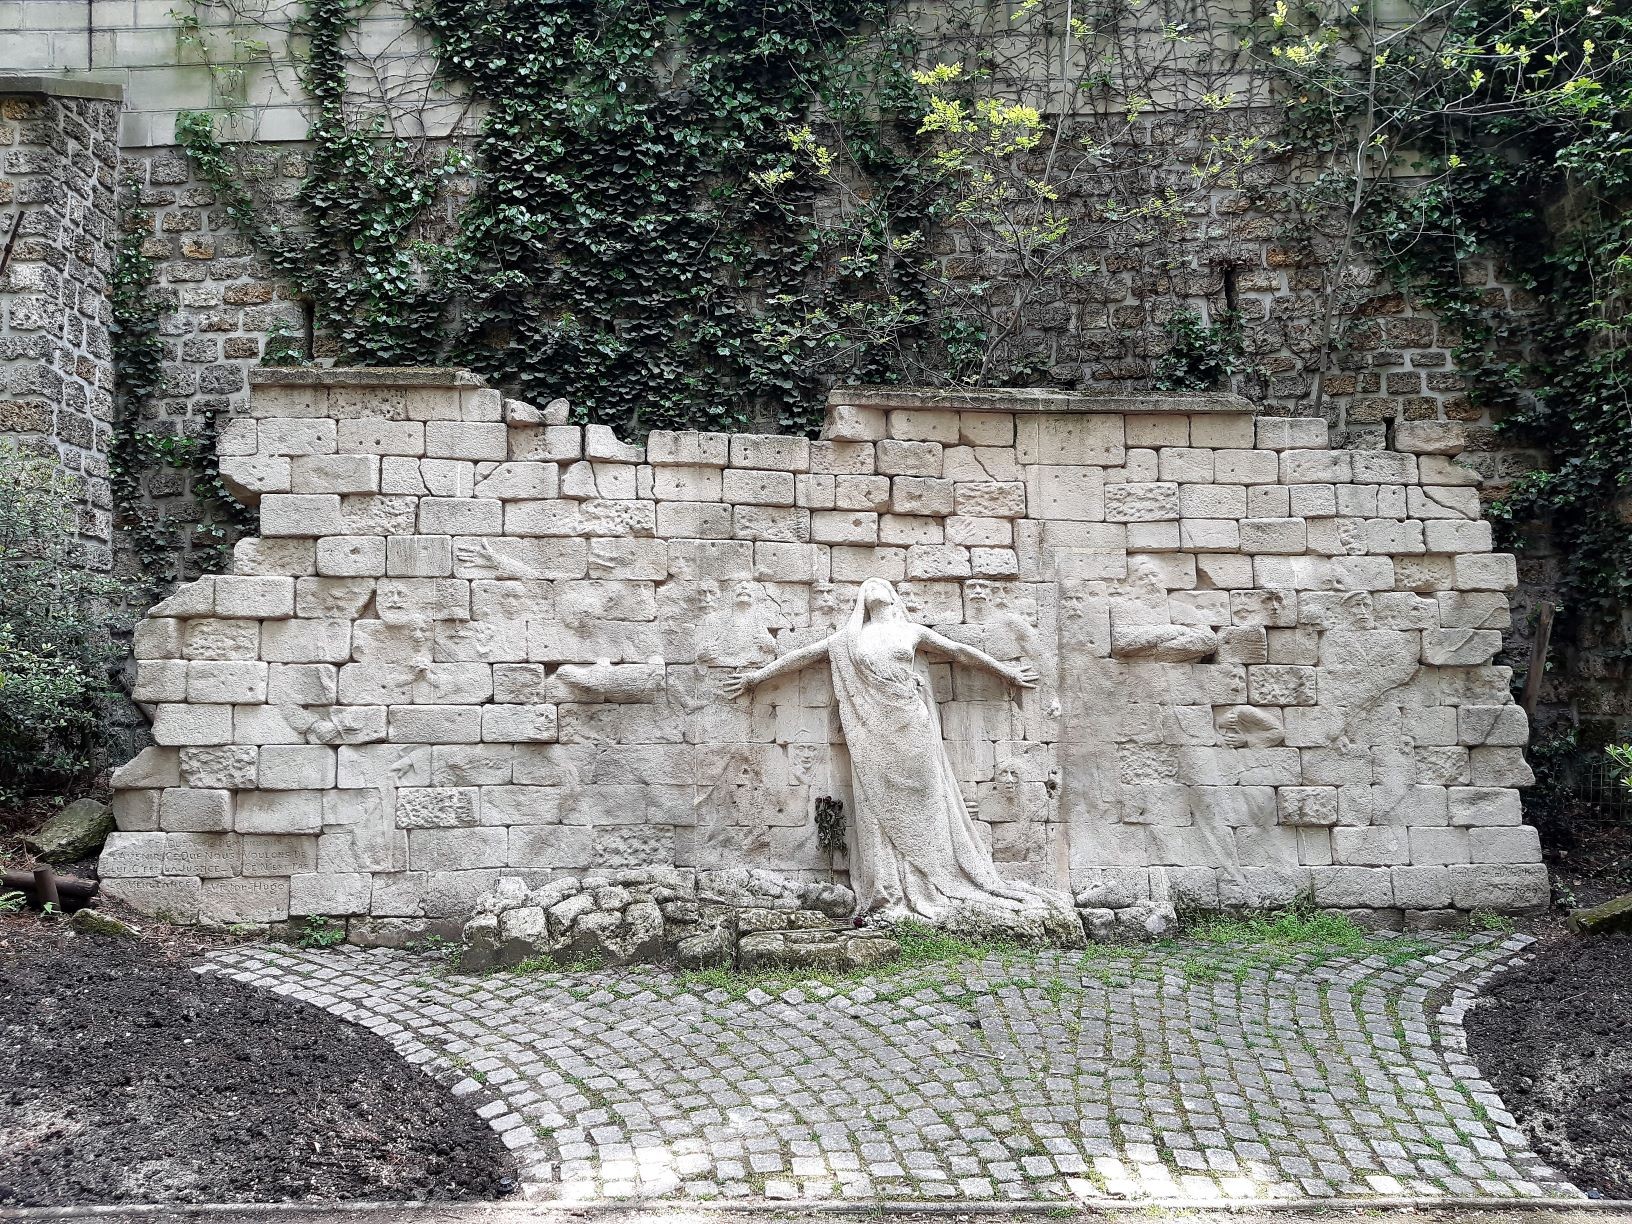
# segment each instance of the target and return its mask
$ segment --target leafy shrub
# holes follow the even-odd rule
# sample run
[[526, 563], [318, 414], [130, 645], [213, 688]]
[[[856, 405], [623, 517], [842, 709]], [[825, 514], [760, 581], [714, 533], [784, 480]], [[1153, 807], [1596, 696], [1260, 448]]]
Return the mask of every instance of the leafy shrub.
[[297, 946], [307, 949], [323, 949], [335, 946], [344, 942], [347, 934], [344, 922], [318, 915], [308, 915], [296, 940]]
[[1632, 788], [1632, 744], [1606, 746], [1605, 750], [1611, 761], [1613, 767], [1618, 774], [1623, 785]]
[[85, 570], [75, 529], [76, 510], [63, 477], [52, 464], [8, 446], [0, 446], [0, 800], [10, 800], [70, 785], [96, 764], [99, 726], [104, 700], [111, 694], [108, 678], [115, 654], [107, 625], [107, 608], [119, 585]]
[[1174, 312], [1163, 325], [1163, 330], [1172, 339], [1172, 346], [1156, 363], [1156, 389], [1164, 391], [1210, 391], [1228, 387], [1231, 376], [1244, 367], [1242, 326], [1239, 316], [1232, 311], [1224, 313], [1218, 321], [1209, 325], [1196, 310], [1181, 309]]

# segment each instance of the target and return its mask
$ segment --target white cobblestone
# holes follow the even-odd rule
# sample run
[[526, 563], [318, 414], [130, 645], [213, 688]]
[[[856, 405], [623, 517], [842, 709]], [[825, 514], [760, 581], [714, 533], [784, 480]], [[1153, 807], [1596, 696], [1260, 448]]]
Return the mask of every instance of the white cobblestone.
[[[1360, 949], [1306, 949], [1288, 957], [1243, 945], [1191, 944], [992, 954], [975, 963], [932, 963], [862, 979], [763, 985], [652, 969], [454, 976], [430, 953], [249, 947], [215, 953], [205, 968], [305, 1000], [382, 1034], [410, 1062], [427, 1065], [517, 1150], [528, 1197], [568, 1202], [641, 1197], [1010, 1201], [1170, 1198], [1245, 1200], [1466, 1195], [1503, 1201], [1580, 1194], [1538, 1159], [1466, 1054], [1461, 1021], [1476, 985], [1530, 941], [1521, 935], [1376, 937]], [[259, 903], [275, 911], [285, 900], [271, 891]]]

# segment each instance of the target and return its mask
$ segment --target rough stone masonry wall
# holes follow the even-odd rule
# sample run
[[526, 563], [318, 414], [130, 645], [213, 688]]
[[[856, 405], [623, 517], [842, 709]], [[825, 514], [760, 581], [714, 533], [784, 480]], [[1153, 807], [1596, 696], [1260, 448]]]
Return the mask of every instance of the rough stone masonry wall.
[[105, 571], [112, 565], [112, 502], [106, 466], [113, 419], [113, 374], [108, 293], [116, 224], [118, 87], [88, 83], [0, 77], [0, 438], [52, 457], [76, 485], [89, 565]]
[[222, 470], [261, 510], [261, 536], [240, 543], [231, 573], [182, 586], [137, 628], [138, 700], [152, 704], [156, 744], [116, 774], [118, 827], [100, 862], [107, 890], [181, 920], [272, 922], [310, 913], [396, 926], [465, 915], [503, 873], [536, 882], [593, 868], [754, 866], [819, 880], [846, 866], [819, 849], [811, 813], [821, 797], [850, 801], [844, 744], [820, 667], [726, 701], [720, 681], [841, 624], [864, 577], [896, 581], [912, 617], [1003, 659], [1032, 658], [1044, 680], [1016, 700], [989, 677], [937, 663], [931, 672], [951, 757], [1001, 866], [1013, 875], [1072, 887], [1083, 906], [1117, 908], [1170, 889], [1202, 904], [1269, 905], [1310, 889], [1320, 905], [1390, 912], [1424, 925], [1469, 908], [1524, 909], [1548, 899], [1535, 833], [1519, 822], [1526, 723], [1496, 665], [1515, 563], [1493, 552], [1455, 423], [1402, 423], [1392, 451], [1327, 450], [1325, 422], [1262, 416], [1234, 396], [1092, 397], [1042, 393], [834, 392], [824, 438], [653, 432], [641, 447], [447, 372], [262, 371], [249, 410], [221, 433]]

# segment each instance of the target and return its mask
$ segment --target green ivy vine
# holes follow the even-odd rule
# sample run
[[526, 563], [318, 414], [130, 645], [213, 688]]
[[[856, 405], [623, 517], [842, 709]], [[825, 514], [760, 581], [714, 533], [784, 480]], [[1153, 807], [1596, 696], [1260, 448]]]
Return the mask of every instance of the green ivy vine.
[[[234, 220], [314, 311], [314, 324], [344, 362], [465, 365], [522, 395], [569, 397], [585, 416], [635, 427], [743, 427], [754, 414], [793, 430], [808, 429], [823, 349], [836, 349], [856, 376], [886, 377], [885, 349], [920, 317], [920, 269], [888, 231], [915, 225], [913, 161], [902, 152], [916, 128], [911, 116], [879, 119], [877, 104], [907, 90], [904, 32], [863, 43], [854, 32], [883, 18], [883, 0], [685, 0], [659, 9], [641, 0], [428, 0], [415, 15], [436, 43], [444, 78], [485, 105], [480, 132], [467, 154], [392, 137], [381, 121], [356, 118], [347, 107], [347, 44], [363, 6], [356, 0], [305, 0], [298, 25], [310, 48], [302, 77], [315, 105], [309, 172], [299, 188], [293, 224], [270, 220], [239, 176], [234, 152], [216, 140], [208, 114], [183, 114], [176, 135]], [[819, 177], [797, 135], [813, 106], [846, 129], [857, 170], [902, 199], [878, 234], [873, 258], [850, 259], [832, 276], [816, 201]], [[448, 235], [436, 241], [424, 236], [450, 176], [469, 171], [477, 188]], [[893, 319], [887, 340], [857, 344], [841, 328], [801, 326], [814, 312], [853, 322], [876, 308]]]
[[1239, 314], [1232, 310], [1222, 311], [1216, 321], [1209, 323], [1195, 310], [1182, 309], [1173, 313], [1163, 325], [1164, 332], [1172, 341], [1170, 348], [1156, 363], [1156, 389], [1166, 391], [1209, 391], [1228, 388], [1231, 375], [1245, 368], [1243, 331]]
[[[208, 571], [223, 569], [233, 541], [253, 530], [253, 515], [228, 493], [220, 478], [216, 448], [217, 412], [206, 412], [192, 435], [160, 433], [142, 428], [147, 409], [165, 390], [165, 344], [158, 330], [163, 307], [154, 289], [154, 264], [143, 248], [152, 224], [134, 204], [122, 213], [110, 271], [110, 338], [115, 376], [115, 417], [109, 449], [109, 472], [116, 527], [135, 555], [135, 570], [126, 583], [151, 602], [184, 576], [177, 565]], [[152, 472], [170, 470], [184, 473], [194, 496], [198, 516], [185, 531], [146, 500], [145, 484]], [[139, 185], [127, 182], [122, 190], [125, 200], [139, 199]]]
[[[1502, 546], [1521, 552], [1546, 539], [1560, 567], [1553, 590], [1561, 604], [1555, 638], [1592, 644], [1600, 655], [1629, 654], [1622, 622], [1632, 591], [1632, 374], [1627, 361], [1632, 280], [1632, 64], [1632, 18], [1623, 7], [1578, 0], [1533, 7], [1496, 0], [1456, 0], [1390, 15], [1386, 26], [1365, 6], [1329, 13], [1319, 22], [1281, 4], [1262, 36], [1296, 88], [1289, 123], [1305, 139], [1338, 155], [1312, 194], [1329, 208], [1336, 197], [1347, 196], [1354, 237], [1397, 285], [1440, 317], [1469, 406], [1491, 415], [1503, 440], [1546, 453], [1546, 465], [1509, 478], [1492, 510]], [[1516, 289], [1511, 300], [1484, 283], [1487, 264]]]
[[[1632, 372], [1627, 360], [1632, 279], [1632, 136], [1623, 122], [1632, 105], [1632, 60], [1601, 76], [1575, 101], [1485, 118], [1475, 114], [1427, 152], [1432, 166], [1445, 172], [1442, 186], [1381, 201], [1374, 218], [1391, 273], [1455, 328], [1454, 359], [1474, 405], [1492, 412], [1505, 439], [1546, 452], [1549, 465], [1517, 475], [1492, 510], [1505, 546], [1524, 553], [1542, 527], [1561, 567], [1558, 581], [1564, 632], [1614, 630], [1632, 598]], [[1624, 46], [1632, 32], [1632, 18], [1568, 0], [1563, 8], [1580, 19], [1570, 39], [1578, 56], [1597, 46]], [[1460, 271], [1475, 257], [1495, 258], [1529, 301], [1528, 308], [1489, 303], [1482, 287], [1464, 285]], [[1533, 78], [1553, 71], [1540, 56], [1483, 85], [1497, 97], [1536, 88]], [[1520, 46], [1526, 38], [1525, 14], [1492, 4], [1481, 13]]]

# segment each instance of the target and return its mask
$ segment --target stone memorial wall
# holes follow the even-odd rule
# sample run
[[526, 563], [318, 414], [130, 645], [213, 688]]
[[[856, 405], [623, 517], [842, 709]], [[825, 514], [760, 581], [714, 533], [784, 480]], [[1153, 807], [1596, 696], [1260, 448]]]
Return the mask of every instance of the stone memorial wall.
[[842, 717], [834, 686], [854, 686], [844, 629], [897, 607], [918, 630], [897, 661], [917, 672], [970, 828], [1006, 883], [1071, 893], [1080, 907], [1104, 911], [1181, 898], [1203, 906], [1267, 906], [1310, 892], [1318, 904], [1431, 925], [1472, 909], [1525, 910], [1548, 900], [1536, 835], [1519, 817], [1527, 724], [1493, 658], [1508, 622], [1514, 558], [1494, 552], [1456, 424], [1400, 423], [1393, 450], [1328, 450], [1325, 421], [1264, 417], [1232, 395], [1096, 397], [1044, 392], [835, 391], [822, 438], [653, 431], [641, 446], [567, 421], [568, 405], [526, 406], [450, 371], [266, 370], [220, 441], [222, 475], [261, 515], [261, 536], [239, 543], [230, 573], [190, 583], [151, 610], [136, 632], [137, 698], [152, 712], [154, 744], [116, 774], [118, 827], [100, 861], [106, 890], [182, 921], [273, 922], [309, 914], [351, 918], [359, 938], [467, 917], [502, 875], [537, 883], [594, 869], [759, 867], [797, 880], [853, 882], [851, 857], [890, 818], [893, 770], [909, 766], [886, 725]]

